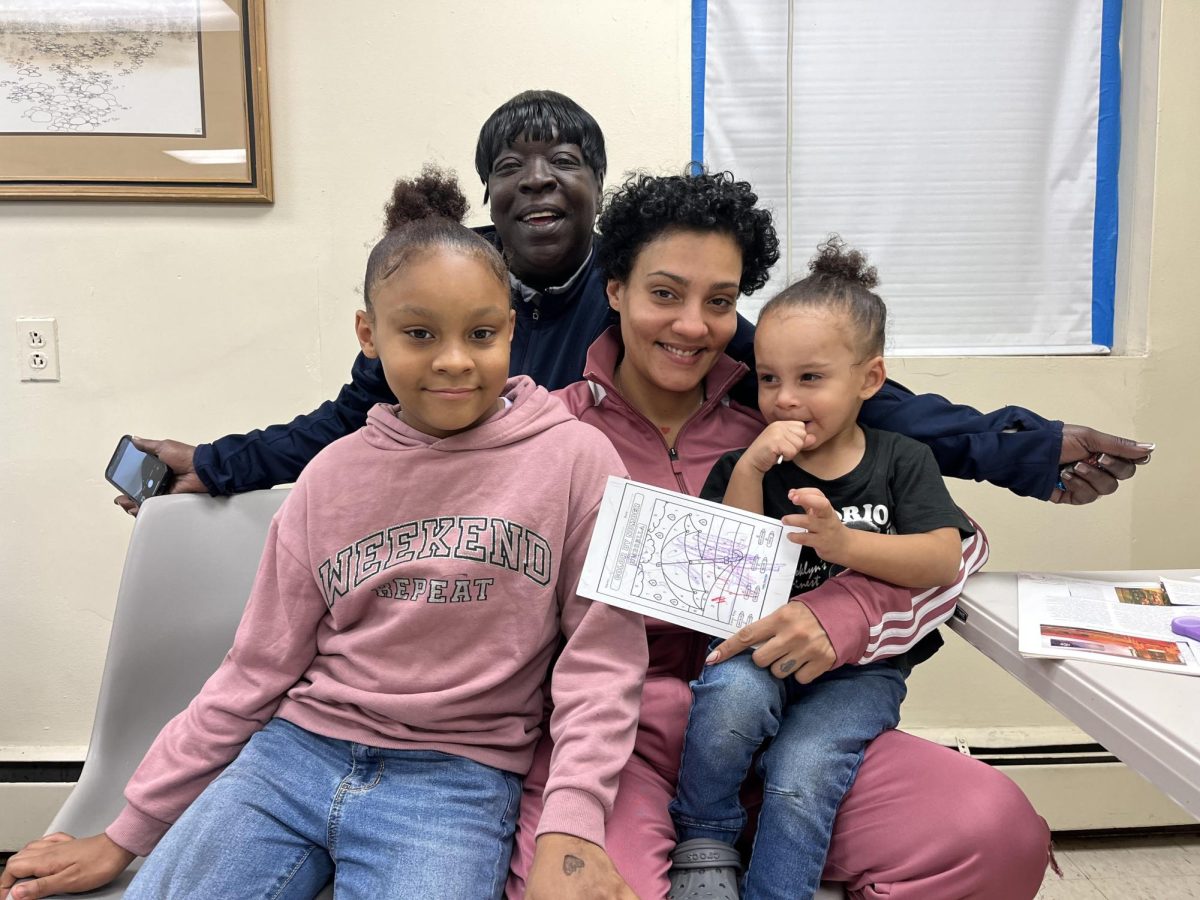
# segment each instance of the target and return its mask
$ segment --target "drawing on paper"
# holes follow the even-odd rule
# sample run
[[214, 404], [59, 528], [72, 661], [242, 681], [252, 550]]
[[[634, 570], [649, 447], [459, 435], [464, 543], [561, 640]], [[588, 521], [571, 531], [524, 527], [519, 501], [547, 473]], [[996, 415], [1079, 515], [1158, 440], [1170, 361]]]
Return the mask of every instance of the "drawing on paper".
[[636, 566], [631, 588], [634, 595], [652, 603], [676, 606], [708, 619], [728, 623], [742, 612], [747, 600], [753, 605], [761, 596], [767, 572], [762, 571], [761, 557], [751, 552], [754, 530], [749, 524], [705, 512], [692, 512], [656, 498], [652, 504], [646, 539]]
[[584, 595], [708, 633], [731, 633], [786, 603], [800, 547], [782, 539], [783, 529], [778, 521], [662, 489], [612, 478], [602, 503], [579, 590]]
[[204, 134], [197, 0], [162, 0], [152, 3], [123, 0], [105, 4], [98, 15], [95, 4], [18, 2], [0, 7], [0, 133], [45, 134], [200, 135]]

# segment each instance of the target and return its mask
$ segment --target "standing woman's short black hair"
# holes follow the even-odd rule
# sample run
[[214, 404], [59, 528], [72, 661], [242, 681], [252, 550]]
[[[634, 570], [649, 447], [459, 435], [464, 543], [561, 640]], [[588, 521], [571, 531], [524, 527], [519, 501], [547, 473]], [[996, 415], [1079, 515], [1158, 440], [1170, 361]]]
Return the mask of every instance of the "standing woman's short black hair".
[[602, 236], [597, 252], [597, 262], [608, 278], [624, 281], [628, 279], [638, 255], [646, 244], [671, 231], [716, 232], [730, 236], [741, 249], [743, 269], [738, 291], [749, 294], [765, 285], [771, 268], [779, 258], [778, 240], [770, 211], [757, 206], [758, 198], [748, 182], [736, 180], [730, 172], [695, 172], [668, 176], [635, 175], [607, 198], [596, 228]]
[[434, 248], [450, 248], [477, 257], [489, 267], [503, 286], [508, 289], [507, 269], [497, 250], [479, 235], [461, 223], [469, 207], [454, 174], [427, 163], [418, 177], [397, 180], [385, 209], [385, 235], [373, 248], [368, 260], [364, 283], [364, 300], [367, 313], [373, 315], [371, 296], [374, 288], [401, 268], [419, 254]]
[[592, 169], [598, 185], [602, 187], [607, 167], [604, 136], [596, 120], [574, 100], [560, 93], [546, 90], [531, 90], [520, 93], [497, 108], [488, 118], [480, 130], [475, 157], [476, 170], [485, 187], [484, 203], [488, 200], [486, 186], [493, 163], [500, 154], [522, 136], [532, 141], [554, 140], [579, 145], [585, 163]]

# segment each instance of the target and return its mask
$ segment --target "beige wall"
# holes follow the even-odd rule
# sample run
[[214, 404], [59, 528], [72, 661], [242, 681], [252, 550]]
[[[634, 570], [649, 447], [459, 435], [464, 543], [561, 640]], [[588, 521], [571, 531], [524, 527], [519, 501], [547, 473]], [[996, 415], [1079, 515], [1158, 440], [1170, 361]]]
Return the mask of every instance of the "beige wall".
[[[73, 758], [86, 745], [123, 553], [132, 522], [115, 508], [101, 473], [117, 437], [124, 432], [197, 441], [285, 419], [332, 395], [345, 378], [356, 348], [351, 327], [366, 250], [379, 231], [380, 211], [392, 179], [431, 158], [458, 169], [474, 200], [482, 195], [471, 169], [477, 126], [497, 104], [524, 87], [552, 87], [572, 95], [597, 116], [609, 137], [611, 170], [679, 168], [689, 151], [689, 4], [687, 0], [488, 4], [451, 0], [440, 3], [267, 3], [277, 203], [272, 206], [0, 203], [0, 318], [53, 314], [60, 321], [61, 384], [18, 384], [14, 361], [0, 384], [0, 562], [4, 574], [0, 683], [0, 758]], [[1071, 568], [1199, 564], [1192, 513], [1200, 504], [1194, 461], [1200, 406], [1191, 399], [1191, 349], [1200, 319], [1188, 285], [1200, 198], [1192, 159], [1200, 140], [1200, 9], [1187, 0], [1166, 0], [1162, 41], [1161, 114], [1149, 296], [1149, 354], [1105, 359], [945, 359], [897, 361], [893, 372], [915, 389], [936, 391], [984, 408], [1015, 402], [1052, 415], [1159, 442], [1155, 463], [1115, 497], [1088, 509], [1055, 508], [975, 485], [956, 486], [956, 495], [989, 528], [995, 567]], [[979, 663], [965, 653], [945, 659], [920, 682], [931, 699], [966, 688], [983, 723], [993, 720], [1010, 694], [980, 710], [972, 683]], [[918, 704], [923, 718], [961, 717]]]

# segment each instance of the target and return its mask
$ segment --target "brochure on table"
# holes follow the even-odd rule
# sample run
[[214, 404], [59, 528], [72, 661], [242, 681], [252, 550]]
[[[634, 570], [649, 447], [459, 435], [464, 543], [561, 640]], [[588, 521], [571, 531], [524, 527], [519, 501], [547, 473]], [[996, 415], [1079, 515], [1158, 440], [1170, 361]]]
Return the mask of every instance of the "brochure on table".
[[780, 521], [641, 483], [612, 477], [603, 498], [578, 590], [578, 594], [704, 633], [728, 637], [788, 602], [801, 547], [785, 538], [787, 531], [803, 531], [782, 526]]
[[1111, 582], [1059, 575], [1022, 573], [1018, 575], [1019, 627], [1019, 650], [1023, 655], [1092, 661], [1183, 674], [1200, 675], [1200, 643], [1171, 632], [1172, 619], [1191, 614], [1200, 616], [1200, 580], [1161, 579], [1156, 582]]

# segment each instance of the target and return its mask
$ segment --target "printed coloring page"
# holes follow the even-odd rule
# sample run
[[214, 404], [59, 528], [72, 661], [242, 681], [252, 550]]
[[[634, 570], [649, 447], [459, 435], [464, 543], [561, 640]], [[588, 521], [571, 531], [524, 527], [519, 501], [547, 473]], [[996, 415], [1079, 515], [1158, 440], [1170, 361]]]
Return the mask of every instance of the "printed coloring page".
[[598, 516], [578, 590], [584, 596], [710, 635], [731, 636], [743, 627], [787, 603], [801, 547], [783, 537], [789, 530], [773, 519], [630, 480], [610, 477]]

